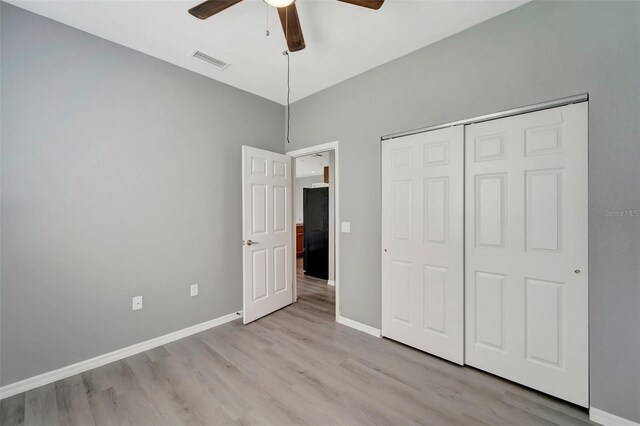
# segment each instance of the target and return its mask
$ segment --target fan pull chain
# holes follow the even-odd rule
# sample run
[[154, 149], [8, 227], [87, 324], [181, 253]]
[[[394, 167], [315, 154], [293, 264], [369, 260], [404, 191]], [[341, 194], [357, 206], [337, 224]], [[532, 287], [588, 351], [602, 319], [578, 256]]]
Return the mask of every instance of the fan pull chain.
[[288, 50], [286, 50], [282, 53], [287, 57], [287, 107], [286, 105], [287, 115], [286, 138], [288, 144], [290, 144], [290, 124], [291, 116], [290, 93], [291, 90], [290, 85], [290, 56]]
[[269, 7], [268, 3], [265, 2], [266, 20], [266, 36], [268, 37], [270, 36], [269, 23]]
[[288, 46], [289, 33], [288, 28], [288, 20], [289, 10], [288, 6], [286, 9], [285, 18], [286, 27], [285, 36], [287, 47], [286, 53], [287, 59], [287, 132], [286, 136], [288, 145], [290, 143], [290, 127], [291, 115], [290, 94], [291, 90], [290, 81], [290, 58]]

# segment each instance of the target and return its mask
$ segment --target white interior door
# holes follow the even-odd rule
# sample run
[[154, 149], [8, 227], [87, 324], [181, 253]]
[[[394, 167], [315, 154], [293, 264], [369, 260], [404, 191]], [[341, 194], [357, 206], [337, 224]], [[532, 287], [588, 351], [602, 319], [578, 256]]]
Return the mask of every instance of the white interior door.
[[291, 262], [292, 254], [293, 234], [291, 222], [292, 212], [292, 190], [291, 157], [246, 146], [242, 146], [242, 174], [243, 272], [243, 307], [244, 323], [246, 324], [277, 310], [293, 302], [293, 267]]
[[382, 309], [382, 335], [460, 364], [463, 364], [463, 304], [464, 300], [463, 281], [463, 128], [459, 126], [399, 138], [384, 142], [382, 148]]
[[576, 104], [467, 126], [465, 139], [466, 151], [466, 291], [466, 348], [465, 363], [583, 406], [588, 406], [588, 336], [587, 275], [588, 255], [587, 103]]

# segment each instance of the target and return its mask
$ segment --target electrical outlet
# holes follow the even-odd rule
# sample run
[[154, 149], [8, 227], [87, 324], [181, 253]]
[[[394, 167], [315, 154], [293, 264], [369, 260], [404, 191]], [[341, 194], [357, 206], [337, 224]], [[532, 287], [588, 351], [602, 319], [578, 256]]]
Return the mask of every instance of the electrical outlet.
[[143, 300], [142, 296], [137, 296], [132, 298], [132, 310], [134, 311], [142, 309]]
[[193, 297], [198, 295], [198, 284], [194, 284], [190, 286], [190, 296]]
[[351, 223], [349, 222], [344, 221], [342, 222], [341, 223], [341, 232], [344, 233], [350, 233], [351, 231]]

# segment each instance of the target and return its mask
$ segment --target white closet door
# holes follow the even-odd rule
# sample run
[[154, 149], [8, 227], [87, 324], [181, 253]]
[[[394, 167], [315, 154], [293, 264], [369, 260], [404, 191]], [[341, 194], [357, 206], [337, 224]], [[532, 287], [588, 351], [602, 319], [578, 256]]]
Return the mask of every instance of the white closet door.
[[588, 370], [587, 241], [588, 237], [587, 138], [587, 103], [581, 103], [467, 126], [465, 132], [466, 170], [466, 241], [465, 245], [466, 343], [465, 363], [583, 406], [588, 406]]
[[384, 142], [382, 156], [383, 179], [382, 186], [382, 241], [383, 245], [382, 262], [382, 335], [457, 363], [463, 364], [463, 296], [463, 128], [459, 126], [404, 137]]

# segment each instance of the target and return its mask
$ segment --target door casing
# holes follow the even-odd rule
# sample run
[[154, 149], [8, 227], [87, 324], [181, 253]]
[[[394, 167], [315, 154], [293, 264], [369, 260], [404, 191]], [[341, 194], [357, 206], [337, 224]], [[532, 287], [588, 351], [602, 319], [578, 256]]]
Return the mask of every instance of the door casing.
[[[329, 207], [334, 209], [334, 247], [335, 267], [334, 271], [335, 275], [335, 311], [336, 321], [342, 323], [346, 322], [340, 313], [340, 229], [340, 157], [339, 142], [335, 141], [327, 143], [315, 145], [305, 148], [295, 150], [287, 151], [286, 154], [292, 157], [292, 172], [295, 177], [295, 159], [303, 156], [330, 151], [334, 151], [334, 205]], [[297, 278], [294, 272], [293, 279], [294, 301], [297, 301]], [[293, 241], [295, 248], [295, 223], [292, 223]], [[292, 262], [296, 262], [295, 252], [294, 250]], [[295, 198], [295, 178], [294, 179], [294, 196]]]

